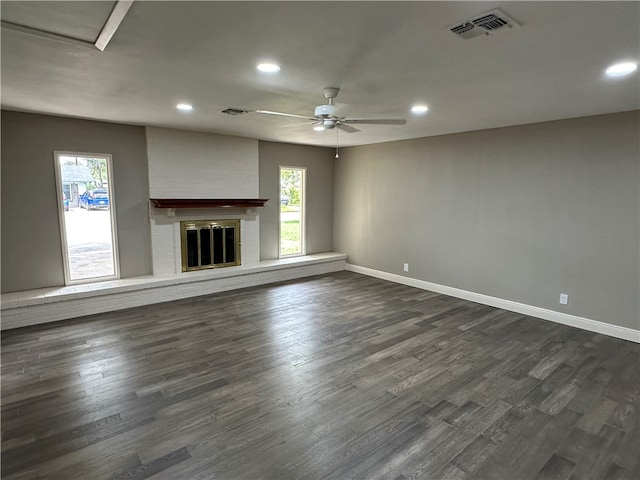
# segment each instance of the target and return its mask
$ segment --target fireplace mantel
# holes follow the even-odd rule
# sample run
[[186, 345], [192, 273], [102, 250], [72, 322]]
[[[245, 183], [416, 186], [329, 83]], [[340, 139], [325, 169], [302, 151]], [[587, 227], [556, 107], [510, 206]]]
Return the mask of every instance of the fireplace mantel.
[[248, 208], [263, 207], [269, 199], [163, 199], [155, 199], [150, 199], [153, 206], [157, 208], [177, 209], [186, 208]]

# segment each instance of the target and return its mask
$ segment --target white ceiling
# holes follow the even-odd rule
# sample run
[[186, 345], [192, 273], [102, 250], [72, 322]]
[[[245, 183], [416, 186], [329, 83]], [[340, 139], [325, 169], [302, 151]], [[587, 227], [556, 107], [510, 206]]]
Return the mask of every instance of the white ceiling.
[[[407, 118], [406, 126], [359, 126], [361, 133], [339, 133], [341, 147], [636, 109], [640, 108], [639, 74], [613, 79], [604, 76], [605, 67], [619, 60], [640, 60], [640, 2], [220, 2], [153, 2], [135, 1], [105, 51], [35, 36], [2, 27], [1, 86], [3, 108], [120, 122], [214, 132], [284, 142], [334, 146], [337, 131], [316, 132], [294, 119], [253, 114], [231, 117], [220, 112], [227, 107], [272, 110], [310, 116], [315, 105], [326, 103], [321, 90], [328, 85], [342, 88], [336, 102], [348, 104], [343, 112], [352, 117]], [[115, 2], [1, 2], [2, 20], [94, 42]], [[448, 27], [497, 7], [522, 26], [466, 41], [452, 35]], [[259, 74], [254, 65], [267, 58], [278, 62], [283, 70], [277, 75]], [[424, 116], [413, 116], [408, 110], [416, 102], [428, 103], [430, 111]], [[193, 103], [194, 111], [185, 115], [174, 108], [179, 101]]]

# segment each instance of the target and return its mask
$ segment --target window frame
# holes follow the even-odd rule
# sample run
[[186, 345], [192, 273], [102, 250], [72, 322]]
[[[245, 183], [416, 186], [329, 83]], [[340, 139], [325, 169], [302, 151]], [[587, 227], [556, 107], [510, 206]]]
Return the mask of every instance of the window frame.
[[[113, 180], [113, 161], [111, 154], [54, 150], [53, 155], [58, 213], [58, 223], [60, 231], [63, 260], [64, 281], [66, 286], [100, 282], [116, 280], [120, 279], [119, 252], [118, 247], [116, 212], [115, 190]], [[107, 177], [109, 188], [109, 207], [111, 226], [111, 235], [114, 269], [114, 275], [94, 277], [72, 280], [70, 274], [69, 254], [66, 230], [66, 223], [64, 215], [63, 187], [62, 183], [60, 159], [61, 156], [96, 158], [104, 158], [107, 162]]]
[[[306, 189], [307, 168], [305, 167], [286, 165], [280, 165], [278, 169], [278, 253], [278, 258], [289, 258], [302, 256], [306, 256]], [[301, 233], [301, 253], [286, 254], [282, 254], [282, 213], [280, 200], [282, 188], [281, 184], [282, 170], [301, 170], [301, 209], [300, 213]]]

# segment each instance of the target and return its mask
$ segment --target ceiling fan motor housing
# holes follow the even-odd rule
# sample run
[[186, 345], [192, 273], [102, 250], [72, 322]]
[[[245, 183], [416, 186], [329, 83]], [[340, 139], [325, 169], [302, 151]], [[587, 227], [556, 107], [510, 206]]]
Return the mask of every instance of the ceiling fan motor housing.
[[318, 117], [319, 118], [327, 118], [333, 116], [333, 115], [335, 111], [335, 106], [330, 104], [325, 104], [327, 105], [320, 105], [316, 106], [314, 112], [314, 116]]

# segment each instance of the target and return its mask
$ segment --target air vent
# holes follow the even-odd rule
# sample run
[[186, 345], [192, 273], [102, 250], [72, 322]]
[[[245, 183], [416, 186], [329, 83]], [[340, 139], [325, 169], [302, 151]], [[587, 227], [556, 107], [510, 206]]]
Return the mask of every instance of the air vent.
[[450, 28], [451, 31], [462, 38], [467, 39], [473, 38], [477, 36], [485, 34], [481, 29], [475, 27], [474, 23], [466, 22], [464, 23]]
[[230, 107], [226, 109], [221, 112], [228, 115], [239, 115], [247, 113], [249, 113], [249, 110], [248, 110], [237, 108]]
[[496, 9], [465, 21], [456, 26], [450, 27], [450, 31], [459, 37], [464, 39], [468, 39], [483, 35], [489, 35], [499, 30], [503, 29], [507, 30], [514, 27], [518, 27], [519, 24], [499, 10]]
[[509, 25], [508, 21], [494, 14], [489, 14], [473, 20], [474, 25], [478, 26], [486, 30], [493, 31], [498, 29]]

